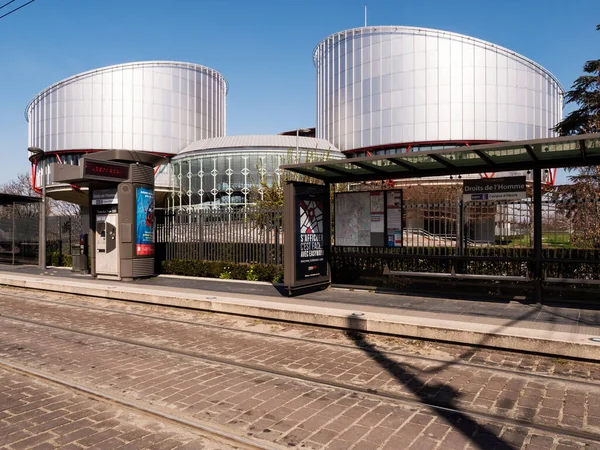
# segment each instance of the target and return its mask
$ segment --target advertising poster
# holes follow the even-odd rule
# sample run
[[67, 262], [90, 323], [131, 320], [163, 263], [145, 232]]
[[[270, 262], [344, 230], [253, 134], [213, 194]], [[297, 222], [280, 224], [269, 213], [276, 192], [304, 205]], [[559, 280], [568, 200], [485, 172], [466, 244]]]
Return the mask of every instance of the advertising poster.
[[154, 194], [152, 189], [139, 187], [136, 190], [136, 255], [141, 256], [147, 256], [154, 255]]
[[296, 280], [300, 281], [323, 277], [328, 277], [328, 267], [327, 262], [329, 243], [329, 188], [317, 185], [311, 186], [298, 186], [296, 193], [297, 222], [296, 227], [297, 236], [296, 263]]

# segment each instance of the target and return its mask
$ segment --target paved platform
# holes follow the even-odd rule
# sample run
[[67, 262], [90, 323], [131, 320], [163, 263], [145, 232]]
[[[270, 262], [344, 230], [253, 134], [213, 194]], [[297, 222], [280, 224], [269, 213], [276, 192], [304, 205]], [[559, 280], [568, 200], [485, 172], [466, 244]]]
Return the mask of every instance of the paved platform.
[[356, 328], [368, 331], [466, 344], [482, 345], [513, 350], [529, 351], [559, 356], [600, 360], [600, 342], [590, 340], [600, 336], [600, 307], [569, 305], [545, 304], [541, 306], [519, 300], [484, 298], [453, 298], [412, 296], [334, 288], [290, 298], [285, 295], [283, 287], [267, 283], [183, 277], [163, 275], [154, 278], [127, 282], [97, 280], [88, 275], [78, 275], [65, 268], [49, 268], [43, 272], [36, 266], [0, 266], [0, 284], [4, 285], [167, 305], [295, 322], [345, 328]]

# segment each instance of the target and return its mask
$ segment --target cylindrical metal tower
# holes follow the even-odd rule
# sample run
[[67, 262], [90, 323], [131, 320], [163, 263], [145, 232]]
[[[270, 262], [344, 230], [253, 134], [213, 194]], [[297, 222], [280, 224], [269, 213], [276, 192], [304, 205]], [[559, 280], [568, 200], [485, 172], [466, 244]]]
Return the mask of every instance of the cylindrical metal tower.
[[449, 144], [473, 141], [479, 142], [504, 141], [551, 137], [551, 128], [561, 119], [563, 89], [555, 77], [540, 65], [516, 53], [488, 42], [459, 34], [430, 29], [396, 26], [378, 26], [347, 30], [331, 35], [317, 45], [313, 54], [317, 75], [317, 137], [329, 140], [342, 151], [373, 148], [390, 144], [412, 145], [415, 151], [421, 145]]
[[41, 92], [28, 104], [25, 113], [29, 126], [29, 146], [42, 148], [45, 152], [70, 152], [113, 149], [140, 150], [165, 154], [176, 154], [190, 143], [200, 139], [225, 135], [225, 119], [227, 83], [220, 73], [207, 67], [191, 63], [160, 61], [150, 61], [115, 65], [94, 70], [76, 75], [54, 84]]

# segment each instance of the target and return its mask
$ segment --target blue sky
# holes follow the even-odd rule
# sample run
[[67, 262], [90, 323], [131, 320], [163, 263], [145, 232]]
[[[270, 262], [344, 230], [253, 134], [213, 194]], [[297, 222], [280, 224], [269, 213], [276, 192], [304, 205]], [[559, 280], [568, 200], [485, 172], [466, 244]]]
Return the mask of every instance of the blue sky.
[[[266, 134], [315, 125], [315, 73], [312, 63], [312, 50], [319, 41], [335, 32], [364, 25], [364, 3], [368, 4], [368, 25], [409, 25], [443, 29], [487, 40], [527, 56], [550, 70], [567, 90], [581, 71], [584, 60], [600, 58], [600, 33], [594, 30], [600, 22], [600, 2], [596, 0], [578, 0], [574, 2], [550, 0], [446, 1], [354, 0], [37, 0], [24, 8], [0, 20], [0, 183], [4, 183], [29, 170], [27, 155], [27, 126], [23, 114], [25, 106], [33, 96], [52, 83], [80, 72], [108, 65], [140, 60], [176, 60], [198, 63], [216, 69], [227, 78], [230, 88], [227, 100], [227, 134]], [[0, 11], [0, 15], [27, 1], [18, 0]]]

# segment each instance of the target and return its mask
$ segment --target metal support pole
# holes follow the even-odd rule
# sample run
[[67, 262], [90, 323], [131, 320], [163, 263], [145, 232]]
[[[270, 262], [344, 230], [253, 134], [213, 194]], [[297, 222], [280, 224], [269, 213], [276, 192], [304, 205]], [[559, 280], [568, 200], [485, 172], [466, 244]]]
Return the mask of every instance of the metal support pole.
[[58, 218], [59, 225], [58, 226], [58, 234], [59, 242], [58, 240], [59, 250], [59, 266], [63, 258], [62, 238], [62, 218], [60, 215]]
[[326, 240], [323, 244], [327, 267], [327, 273], [329, 278], [328, 282], [331, 286], [332, 273], [331, 262], [332, 248], [332, 244], [331, 240], [332, 236], [331, 229], [332, 231], [332, 216], [331, 211], [333, 208], [331, 207], [332, 199], [332, 185], [334, 188], [335, 184], [330, 184], [329, 182], [325, 182], [325, 185], [329, 194], [329, 199], [326, 201], [329, 201], [329, 214], [326, 220], [328, 220], [328, 225], [326, 229], [330, 231], [326, 234], [324, 228], [323, 232]]
[[279, 240], [280, 242], [279, 235], [279, 225], [276, 220], [274, 228], [275, 232], [275, 265], [279, 265], [280, 263], [279, 255], [280, 247]]
[[[300, 161], [299, 160], [299, 129], [297, 129], [296, 132], [296, 163], [297, 165]], [[306, 162], [308, 162], [307, 160]]]
[[533, 169], [533, 190], [534, 230], [533, 234], [534, 240], [533, 244], [534, 254], [534, 299], [537, 304], [542, 304], [542, 244], [542, 194], [541, 189], [542, 169]]
[[40, 216], [39, 250], [39, 263], [40, 269], [45, 270], [46, 268], [46, 162], [44, 156], [42, 156], [42, 198]]
[[15, 263], [15, 202], [13, 202], [12, 205], [12, 265], [16, 264]]
[[457, 265], [459, 273], [464, 273], [465, 269], [464, 259], [461, 258], [464, 256], [464, 237], [465, 233], [464, 226], [464, 200], [461, 198], [459, 202], [459, 222], [458, 226], [456, 230], [457, 246], [458, 256], [461, 257]]
[[[465, 212], [467, 204], [463, 200], [461, 225], [462, 229], [462, 250], [463, 256], [469, 256], [468, 247], [468, 243], [469, 233], [467, 233], [467, 218]], [[466, 274], [467, 268], [467, 260], [466, 260], [463, 268]]]

